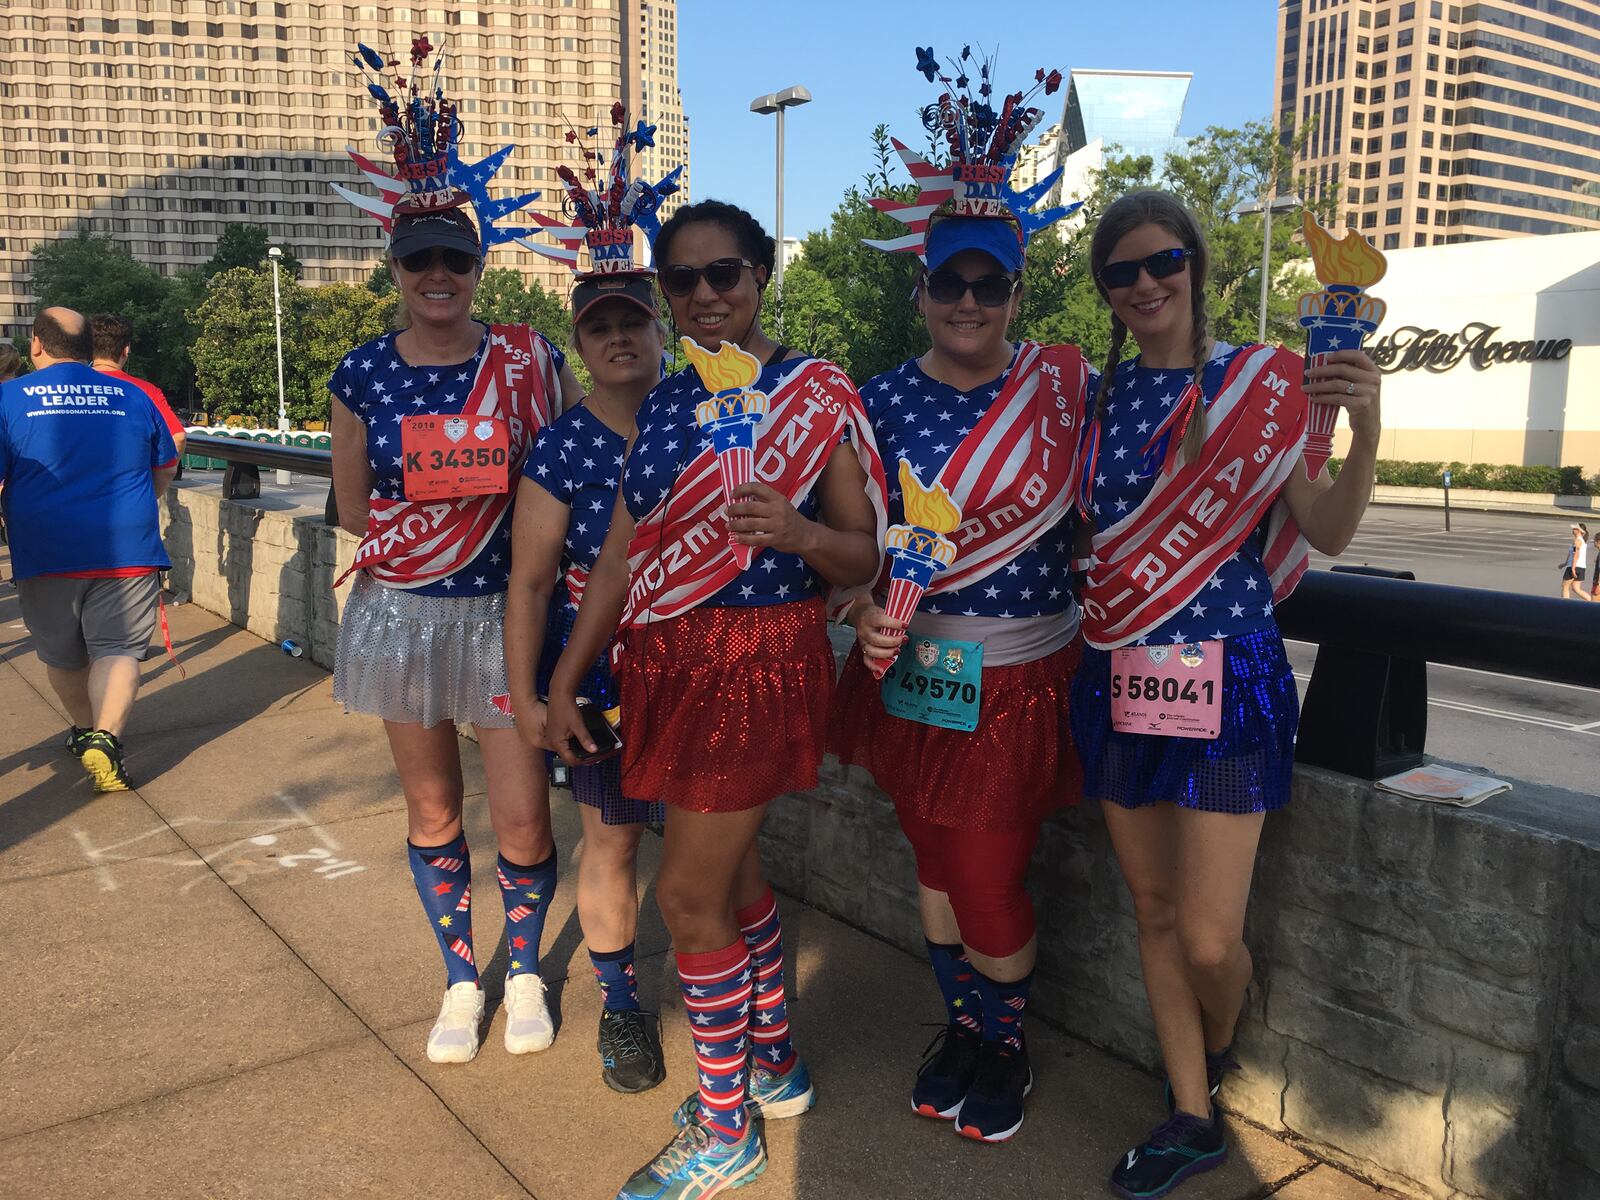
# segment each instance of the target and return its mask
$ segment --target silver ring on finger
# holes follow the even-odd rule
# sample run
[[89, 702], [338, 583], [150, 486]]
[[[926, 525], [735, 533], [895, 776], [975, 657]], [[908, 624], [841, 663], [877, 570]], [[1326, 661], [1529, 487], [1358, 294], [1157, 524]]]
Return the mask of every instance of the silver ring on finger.
[[1353, 396], [1356, 391], [1356, 385], [1353, 381], [1347, 383], [1346, 392], [1347, 396]]

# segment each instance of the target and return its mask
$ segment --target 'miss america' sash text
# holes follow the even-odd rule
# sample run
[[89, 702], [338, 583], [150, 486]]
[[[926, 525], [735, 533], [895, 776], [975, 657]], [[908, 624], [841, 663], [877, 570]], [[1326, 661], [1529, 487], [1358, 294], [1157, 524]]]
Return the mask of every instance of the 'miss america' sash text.
[[1006, 385], [980, 421], [963, 440], [937, 477], [965, 518], [949, 536], [957, 545], [957, 556], [949, 568], [932, 576], [927, 593], [951, 592], [994, 574], [1031, 546], [1072, 510], [1078, 486], [1078, 427], [1082, 417], [1089, 367], [1078, 347], [1066, 345], [1041, 346], [1028, 341], [1021, 344]]
[[[368, 527], [351, 566], [333, 583], [336, 588], [356, 570], [365, 570], [383, 585], [400, 589], [420, 587], [446, 577], [473, 561], [509, 514], [514, 491], [425, 502], [371, 498]], [[488, 344], [461, 415], [470, 418], [503, 417], [507, 422], [511, 452], [510, 477], [514, 484], [536, 432], [552, 419], [559, 404], [560, 380], [548, 344], [525, 325], [491, 325]]]
[[1306, 568], [1308, 549], [1278, 495], [1299, 462], [1307, 431], [1309, 404], [1302, 389], [1303, 359], [1284, 349], [1258, 345], [1243, 348], [1229, 365], [1222, 388], [1208, 409], [1208, 433], [1202, 455], [1185, 465], [1176, 454], [1143, 502], [1119, 522], [1096, 534], [1083, 597], [1085, 638], [1092, 647], [1108, 650], [1125, 646], [1157, 629], [1191, 601], [1269, 513], [1265, 560], [1275, 601], [1289, 594]]
[[[630, 585], [622, 628], [675, 618], [709, 599], [741, 574], [728, 543], [721, 477], [715, 451], [706, 447], [689, 463], [659, 504], [638, 523], [629, 547]], [[848, 376], [830, 361], [798, 359], [793, 370], [769, 393], [769, 412], [757, 429], [754, 476], [798, 505], [811, 491], [846, 428], [850, 434], [849, 444], [867, 477], [867, 492], [875, 513], [877, 545], [882, 546], [886, 528], [886, 487], [882, 463], [858, 392]]]

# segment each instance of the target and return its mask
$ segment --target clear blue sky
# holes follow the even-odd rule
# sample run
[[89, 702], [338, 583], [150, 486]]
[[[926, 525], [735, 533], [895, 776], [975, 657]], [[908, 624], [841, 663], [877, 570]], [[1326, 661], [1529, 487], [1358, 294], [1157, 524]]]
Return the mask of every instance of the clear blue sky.
[[[1035, 67], [1193, 71], [1181, 133], [1194, 134], [1211, 125], [1233, 126], [1269, 115], [1273, 102], [1272, 74], [1276, 15], [1271, 0], [1146, 0], [1142, 3], [1089, 4], [1083, 0], [1010, 0], [1006, 3], [888, 0], [799, 0], [781, 5], [765, 0], [679, 0], [679, 73], [685, 111], [691, 121], [692, 197], [727, 199], [748, 208], [770, 228], [774, 213], [774, 118], [748, 112], [751, 99], [793, 84], [807, 85], [815, 100], [787, 114], [785, 234], [796, 237], [826, 225], [839, 194], [868, 170], [869, 131], [881, 121], [914, 147], [923, 141], [917, 111], [938, 93], [915, 69], [915, 45], [932, 45], [942, 60], [966, 42], [998, 53], [997, 95], [1030, 85]], [[1044, 128], [1059, 118], [1065, 87], [1049, 99]]]

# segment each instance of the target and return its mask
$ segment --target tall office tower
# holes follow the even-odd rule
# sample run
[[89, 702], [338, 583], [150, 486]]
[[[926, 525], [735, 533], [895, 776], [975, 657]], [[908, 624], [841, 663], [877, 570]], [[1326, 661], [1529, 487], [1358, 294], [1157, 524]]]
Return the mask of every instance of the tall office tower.
[[1183, 148], [1178, 131], [1193, 74], [1187, 72], [1121, 71], [1072, 69], [1064, 104], [1063, 126], [1065, 131], [1064, 158], [1098, 140], [1121, 156], [1151, 156], [1159, 173], [1166, 154]]
[[623, 73], [625, 101], [632, 115], [656, 127], [655, 145], [635, 157], [635, 172], [654, 183], [679, 163], [685, 167], [679, 179], [680, 191], [662, 203], [662, 220], [690, 201], [689, 124], [684, 114], [678, 80], [678, 41], [677, 0], [624, 0]]
[[[307, 284], [365, 281], [382, 256], [380, 227], [328, 189], [332, 181], [366, 189], [344, 150], [353, 146], [381, 162], [375, 108], [348, 57], [358, 40], [404, 61], [413, 35], [425, 33], [447, 52], [446, 77], [465, 124], [463, 155], [470, 162], [509, 142], [519, 147], [497, 177], [504, 194], [541, 189], [535, 208], [559, 215], [561, 196], [554, 168], [571, 160], [564, 132], [609, 125], [609, 108], [617, 98], [658, 125], [659, 152], [688, 155], [676, 85], [676, 24], [671, 3], [650, 0], [651, 24], [643, 23], [644, 0], [455, 0], [443, 7], [402, 4], [276, 3], [269, 0], [7, 0], [0, 8], [0, 161], [9, 195], [0, 213], [0, 334], [21, 333], [31, 320], [30, 261], [34, 245], [84, 229], [115, 236], [140, 260], [167, 273], [206, 262], [223, 227], [232, 221], [260, 225], [299, 256]], [[492, 251], [490, 266], [511, 266], [564, 296], [571, 279], [560, 265], [513, 247]], [[624, 87], [624, 44], [637, 16], [652, 34], [641, 84], [660, 89], [653, 105]], [[655, 115], [669, 97], [677, 127]]]
[[1500, 0], [1493, 4], [1448, 4], [1435, 0], [1280, 0], [1276, 108], [1280, 136], [1286, 144], [1311, 127], [1294, 175], [1279, 187], [1337, 201], [1339, 218], [1386, 249], [1600, 228], [1600, 0]]

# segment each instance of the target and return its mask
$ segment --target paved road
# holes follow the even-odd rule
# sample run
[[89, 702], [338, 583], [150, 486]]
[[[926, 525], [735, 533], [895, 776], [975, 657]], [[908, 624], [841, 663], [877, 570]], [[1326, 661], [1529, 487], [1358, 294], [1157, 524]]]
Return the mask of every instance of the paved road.
[[[1445, 759], [1484, 767], [1493, 773], [1590, 793], [1600, 790], [1600, 689], [1545, 683], [1436, 664], [1429, 666], [1429, 751]], [[1419, 580], [1539, 596], [1559, 596], [1558, 563], [1565, 549], [1570, 519], [1506, 514], [1452, 514], [1452, 532], [1443, 531], [1442, 511], [1373, 507], [1350, 549], [1337, 561], [1314, 555], [1313, 566], [1322, 570], [1336, 562], [1413, 570]], [[1317, 652], [1313, 645], [1291, 643], [1288, 650], [1298, 676], [1308, 677]], [[1596, 636], [1600, 638], [1600, 606], [1595, 604]]]

